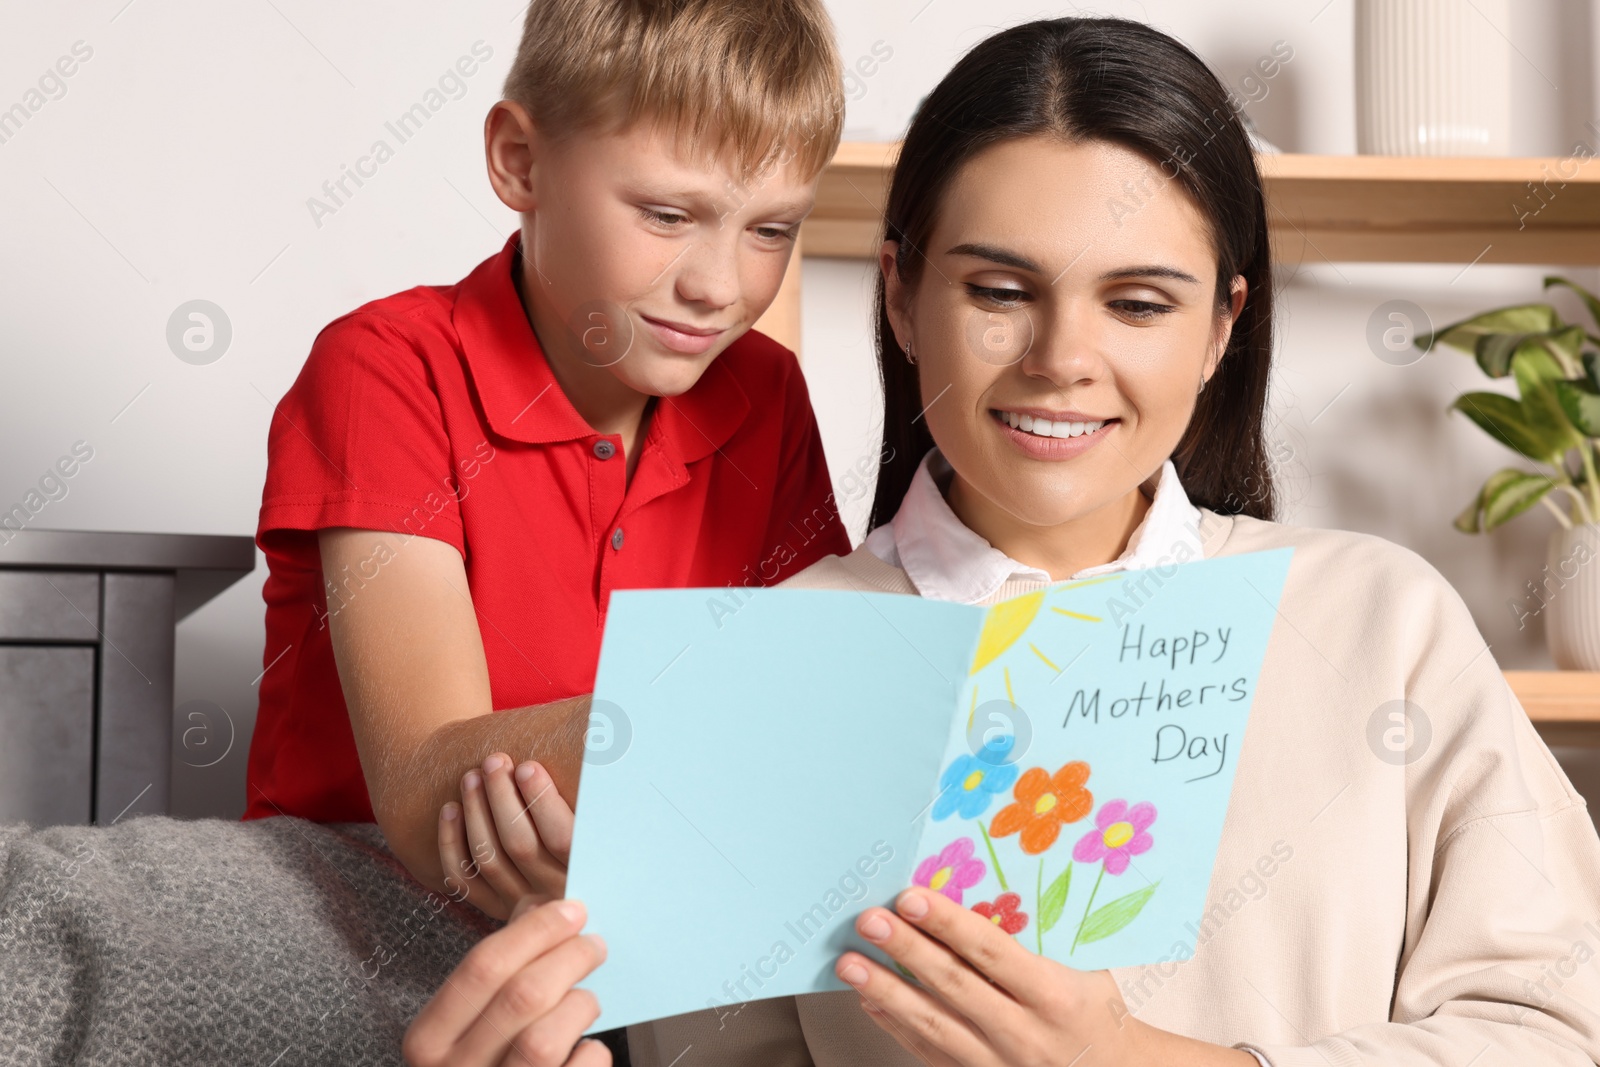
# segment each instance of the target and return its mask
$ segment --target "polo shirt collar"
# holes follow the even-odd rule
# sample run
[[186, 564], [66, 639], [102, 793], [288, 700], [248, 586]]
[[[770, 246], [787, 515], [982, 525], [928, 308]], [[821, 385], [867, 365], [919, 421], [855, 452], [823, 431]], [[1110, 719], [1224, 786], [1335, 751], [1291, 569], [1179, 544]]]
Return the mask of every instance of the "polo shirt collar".
[[[952, 511], [938, 484], [952, 469], [936, 447], [924, 457], [891, 523], [872, 532], [867, 547], [882, 559], [892, 554], [923, 597], [973, 604], [984, 603], [1012, 579], [1054, 581], [1046, 571], [1013, 560], [965, 525]], [[1122, 570], [1141, 569], [1203, 555], [1198, 530], [1200, 515], [1185, 493], [1171, 460], [1166, 460], [1158, 473], [1139, 487], [1153, 501], [1119, 559], [1079, 571], [1070, 578], [1076, 580]]]
[[[525, 312], [513, 279], [513, 268], [521, 253], [519, 232], [512, 233], [499, 253], [482, 262], [460, 284], [451, 316], [472, 381], [490, 428], [500, 436], [533, 445], [598, 437], [597, 431], [579, 414], [557, 382]], [[723, 447], [751, 410], [748, 397], [720, 355], [690, 390], [677, 397], [659, 399], [645, 442], [657, 441], [681, 463], [694, 462]]]

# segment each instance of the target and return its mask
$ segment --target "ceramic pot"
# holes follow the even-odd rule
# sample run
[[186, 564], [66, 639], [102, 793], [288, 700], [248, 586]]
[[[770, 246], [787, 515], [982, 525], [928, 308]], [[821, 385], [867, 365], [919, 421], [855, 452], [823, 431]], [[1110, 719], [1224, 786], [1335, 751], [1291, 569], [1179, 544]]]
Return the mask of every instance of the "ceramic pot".
[[1541, 580], [1533, 584], [1543, 586], [1538, 595], [1543, 601], [1547, 644], [1558, 669], [1600, 671], [1600, 527], [1593, 524], [1575, 524], [1572, 529], [1556, 528], [1549, 541], [1546, 568]]
[[1509, 27], [1509, 0], [1355, 0], [1356, 99], [1358, 152], [1364, 154], [1416, 156], [1505, 156], [1509, 154], [1511, 45], [1502, 32]]

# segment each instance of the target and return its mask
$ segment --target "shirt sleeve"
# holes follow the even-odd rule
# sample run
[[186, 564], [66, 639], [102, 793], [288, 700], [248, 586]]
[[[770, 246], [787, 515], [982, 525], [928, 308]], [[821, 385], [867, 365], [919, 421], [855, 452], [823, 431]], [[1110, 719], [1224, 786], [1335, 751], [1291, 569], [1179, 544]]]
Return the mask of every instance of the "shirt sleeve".
[[1593, 1067], [1600, 1059], [1600, 839], [1587, 807], [1519, 704], [1458, 595], [1438, 576], [1436, 594], [1407, 617], [1414, 664], [1406, 699], [1432, 723], [1428, 753], [1404, 767], [1408, 857], [1405, 940], [1398, 958], [1388, 1021], [1361, 1024], [1298, 1044], [1251, 1043], [1277, 1067], [1451, 1067], [1537, 1064], [1541, 1067]]
[[296, 381], [275, 407], [268, 435], [268, 465], [256, 538], [263, 548], [293, 532], [343, 526], [429, 536], [446, 542], [465, 554], [452, 452], [437, 393], [423, 358], [395, 327], [376, 314], [357, 312], [335, 321], [320, 333]]
[[797, 361], [789, 354], [791, 369], [785, 388], [784, 428], [779, 473], [766, 542], [773, 547], [779, 570], [767, 583], [775, 585], [828, 555], [848, 555], [851, 546], [836, 503], [823, 446], [806, 383]]

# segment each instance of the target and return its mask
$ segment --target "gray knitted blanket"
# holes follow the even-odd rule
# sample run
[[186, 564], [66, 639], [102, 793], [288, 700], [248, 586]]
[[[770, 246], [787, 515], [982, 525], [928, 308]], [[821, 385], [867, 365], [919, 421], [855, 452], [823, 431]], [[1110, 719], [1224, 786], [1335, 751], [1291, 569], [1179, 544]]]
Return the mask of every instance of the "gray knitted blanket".
[[501, 924], [419, 885], [389, 852], [376, 825], [322, 825], [284, 816], [245, 823], [145, 816], [106, 828], [0, 826], [0, 1064], [225, 1065], [276, 1067], [399, 1063], [403, 1030], [472, 945]]

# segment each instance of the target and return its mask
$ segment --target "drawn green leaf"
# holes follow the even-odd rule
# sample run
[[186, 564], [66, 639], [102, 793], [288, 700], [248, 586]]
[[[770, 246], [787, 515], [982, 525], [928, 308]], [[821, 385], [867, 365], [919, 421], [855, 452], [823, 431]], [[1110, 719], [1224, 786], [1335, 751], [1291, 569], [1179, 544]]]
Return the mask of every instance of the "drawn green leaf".
[[1078, 940], [1079, 944], [1089, 943], [1109, 936], [1121, 930], [1135, 919], [1160, 883], [1156, 882], [1110, 902], [1091, 913], [1084, 922]]
[[1072, 865], [1070, 862], [1062, 873], [1053, 881], [1040, 898], [1037, 919], [1041, 933], [1047, 932], [1057, 924], [1064, 908], [1071, 880]]

